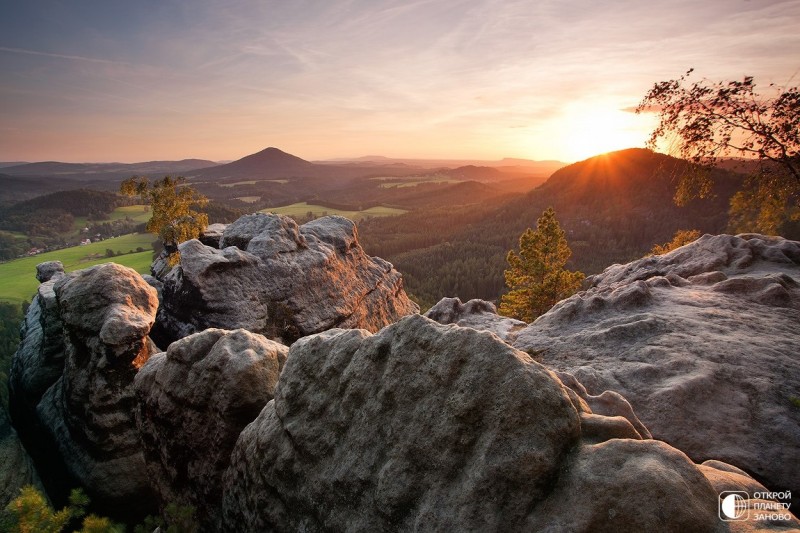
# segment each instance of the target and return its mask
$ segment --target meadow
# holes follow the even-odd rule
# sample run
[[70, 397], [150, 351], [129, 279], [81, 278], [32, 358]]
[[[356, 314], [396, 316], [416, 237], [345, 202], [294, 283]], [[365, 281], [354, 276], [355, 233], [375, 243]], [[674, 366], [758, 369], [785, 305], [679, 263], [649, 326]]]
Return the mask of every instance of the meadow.
[[[149, 209], [145, 210], [145, 205], [132, 205], [126, 206], [118, 207], [111, 212], [108, 219], [91, 223], [104, 222], [108, 222], [130, 218], [136, 222], [143, 223], [147, 222], [151, 218], [151, 213]], [[74, 230], [79, 231], [90, 224], [87, 217], [75, 217]]]
[[381, 217], [398, 215], [406, 213], [407, 210], [380, 206], [376, 206], [363, 210], [343, 210], [312, 204], [304, 202], [284, 206], [267, 208], [259, 211], [263, 213], [272, 213], [300, 217], [304, 217], [310, 212], [316, 217], [327, 215], [339, 215], [350, 219], [356, 221], [369, 217]]
[[421, 184], [439, 184], [458, 183], [461, 181], [459, 180], [447, 177], [435, 176], [430, 176], [426, 177], [408, 177], [404, 178], [392, 177], [382, 177], [370, 178], [370, 180], [382, 182], [379, 185], [380, 188], [404, 188], [415, 187]]
[[[150, 234], [130, 234], [82, 246], [77, 246], [43, 253], [33, 256], [17, 259], [0, 264], [0, 278], [2, 282], [0, 289], [0, 300], [18, 303], [30, 300], [40, 283], [36, 279], [36, 265], [42, 262], [56, 260], [61, 260], [67, 272], [107, 262], [115, 262], [134, 269], [140, 273], [148, 273], [153, 253], [152, 244], [156, 237]], [[106, 253], [109, 249], [122, 254], [112, 258], [106, 257]], [[144, 248], [144, 252], [136, 252], [137, 248]]]

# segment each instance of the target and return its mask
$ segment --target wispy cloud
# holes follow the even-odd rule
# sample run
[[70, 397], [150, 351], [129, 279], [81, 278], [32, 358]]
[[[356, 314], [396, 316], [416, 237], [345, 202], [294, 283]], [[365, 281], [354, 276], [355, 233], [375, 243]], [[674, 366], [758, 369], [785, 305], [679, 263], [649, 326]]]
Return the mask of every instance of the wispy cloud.
[[97, 58], [62, 54], [38, 51], [19, 48], [8, 47], [0, 46], [0, 52], [4, 52], [39, 56], [62, 59], [86, 62], [117, 65], [126, 63], [119, 61]]

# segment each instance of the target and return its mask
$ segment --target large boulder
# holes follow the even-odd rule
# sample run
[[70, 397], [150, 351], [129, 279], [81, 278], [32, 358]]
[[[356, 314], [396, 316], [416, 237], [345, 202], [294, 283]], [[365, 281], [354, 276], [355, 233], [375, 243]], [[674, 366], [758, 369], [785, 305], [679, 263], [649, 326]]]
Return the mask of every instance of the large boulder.
[[153, 501], [134, 417], [134, 401], [133, 380], [138, 368], [145, 363], [155, 348], [148, 336], [158, 305], [156, 291], [131, 269], [111, 263], [74, 272], [56, 281], [54, 289], [65, 334], [65, 357], [63, 373], [44, 394], [37, 407], [38, 418], [51, 435], [58, 459], [63, 463], [73, 486], [83, 486], [96, 504], [111, 516], [135, 518], [152, 509]]
[[177, 341], [170, 345], [166, 352], [153, 355], [134, 378], [137, 401], [136, 416], [150, 480], [159, 497], [162, 509], [168, 504], [192, 505], [203, 530], [215, 531], [221, 497], [221, 478], [230, 461], [230, 455], [240, 433], [273, 397], [276, 384], [288, 351], [287, 347], [242, 329], [231, 331], [208, 329]]
[[615, 265], [589, 280], [592, 287], [559, 303], [516, 336], [515, 347], [538, 355], [546, 366], [573, 374], [592, 395], [611, 389], [627, 399], [656, 439], [660, 439], [687, 453], [695, 461], [718, 459], [741, 467], [770, 488], [800, 494], [800, 409], [797, 405], [800, 388], [800, 243], [779, 238], [751, 234], [707, 236], [665, 255], [644, 258], [625, 265]]
[[289, 216], [258, 214], [244, 216], [224, 229], [219, 250], [192, 239], [180, 245], [180, 264], [164, 277], [163, 302], [153, 334], [157, 344], [165, 346], [175, 340], [210, 327], [229, 329], [241, 328], [289, 343], [303, 336], [336, 327], [365, 329], [375, 331], [405, 315], [418, 312], [418, 308], [404, 293], [401, 276], [387, 261], [367, 256], [359, 244], [354, 222], [338, 216], [325, 217], [299, 226]]
[[292, 347], [273, 399], [240, 435], [225, 476], [222, 529], [228, 531], [692, 531], [723, 531], [718, 515], [718, 495], [702, 471], [682, 453], [663, 443], [644, 439], [631, 421], [622, 415], [605, 416], [594, 413], [579, 393], [563, 384], [555, 374], [491, 334], [457, 326], [444, 326], [415, 314], [372, 335], [362, 330], [332, 330], [298, 340]]

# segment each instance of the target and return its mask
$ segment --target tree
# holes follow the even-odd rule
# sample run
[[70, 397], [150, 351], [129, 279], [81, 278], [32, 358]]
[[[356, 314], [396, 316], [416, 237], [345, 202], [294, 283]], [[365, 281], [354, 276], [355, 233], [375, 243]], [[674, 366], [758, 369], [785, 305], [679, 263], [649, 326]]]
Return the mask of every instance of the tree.
[[150, 184], [147, 178], [134, 176], [122, 182], [120, 192], [127, 196], [139, 196], [147, 199], [151, 207], [152, 215], [146, 226], [146, 230], [157, 235], [170, 254], [170, 264], [176, 264], [179, 257], [177, 253], [177, 244], [196, 237], [208, 226], [208, 214], [192, 209], [196, 207], [204, 207], [208, 202], [207, 198], [198, 194], [191, 187], [184, 185], [185, 181], [183, 177], [174, 178], [167, 176]]
[[775, 234], [785, 222], [800, 220], [800, 89], [796, 87], [780, 88], [771, 83], [768, 87], [769, 97], [756, 92], [753, 77], [745, 77], [743, 81], [711, 82], [704, 80], [686, 86], [686, 79], [693, 70], [677, 79], [656, 83], [637, 107], [636, 112], [656, 111], [660, 121], [648, 139], [648, 147], [655, 149], [661, 138], [671, 143], [677, 156], [693, 163], [681, 178], [675, 198], [677, 204], [682, 205], [694, 198], [711, 196], [711, 171], [724, 157], [739, 157], [753, 160], [757, 166], [731, 200], [730, 221], [733, 231], [758, 231]]
[[0, 519], [0, 525], [3, 531], [26, 533], [60, 533], [73, 521], [83, 518], [82, 527], [78, 533], [122, 533], [125, 529], [122, 525], [113, 523], [107, 518], [94, 515], [86, 515], [86, 508], [89, 503], [89, 499], [81, 489], [72, 489], [69, 498], [69, 506], [63, 508], [59, 511], [53, 510], [47, 502], [42, 494], [32, 486], [28, 485], [20, 489], [20, 495], [9, 503]]
[[511, 290], [501, 298], [499, 313], [530, 322], [547, 311], [557, 302], [577, 292], [585, 276], [582, 272], [573, 272], [563, 269], [571, 254], [565, 235], [559, 224], [552, 206], [546, 210], [537, 221], [537, 230], [529, 228], [519, 237], [519, 254], [512, 250], [508, 252], [507, 261], [510, 267], [505, 273], [506, 284]]
[[650, 255], [660, 255], [665, 254], [680, 247], [695, 241], [701, 236], [699, 230], [678, 230], [674, 235], [671, 241], [662, 245], [655, 245], [651, 250]]

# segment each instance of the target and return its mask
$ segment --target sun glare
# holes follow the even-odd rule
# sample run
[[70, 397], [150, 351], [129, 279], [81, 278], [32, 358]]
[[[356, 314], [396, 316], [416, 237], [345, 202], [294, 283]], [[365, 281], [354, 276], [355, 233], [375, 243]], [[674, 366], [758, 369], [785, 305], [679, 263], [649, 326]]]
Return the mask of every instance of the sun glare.
[[642, 122], [641, 117], [631, 113], [616, 109], [603, 109], [582, 107], [571, 109], [566, 112], [562, 119], [560, 135], [562, 159], [569, 161], [577, 161], [611, 151], [634, 147], [643, 147], [649, 131]]

